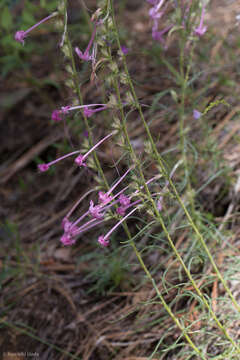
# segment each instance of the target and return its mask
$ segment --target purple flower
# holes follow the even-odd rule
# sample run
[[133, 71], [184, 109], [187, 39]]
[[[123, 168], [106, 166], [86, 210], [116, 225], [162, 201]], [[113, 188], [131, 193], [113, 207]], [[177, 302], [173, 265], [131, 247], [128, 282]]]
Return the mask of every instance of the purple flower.
[[63, 245], [68, 246], [66, 245], [71, 245], [75, 244], [76, 240], [71, 233], [63, 233], [65, 234], [61, 237], [60, 241], [61, 241]]
[[105, 236], [101, 235], [100, 237], [99, 235], [98, 241], [101, 245], [106, 246], [109, 244], [109, 240], [108, 240], [110, 236], [115, 230], [118, 226], [120, 226], [122, 222], [126, 220], [130, 215], [138, 209], [138, 206], [131, 211], [112, 227]]
[[[107, 105], [103, 104], [89, 104], [87, 105], [69, 106], [69, 105], [61, 107], [61, 110], [54, 110], [51, 117], [53, 121], [58, 122], [62, 120], [62, 114], [65, 115], [69, 113], [69, 111], [71, 111], [79, 109], [83, 109], [85, 116], [88, 117], [92, 116], [95, 112], [101, 111], [107, 109]], [[90, 107], [94, 107], [96, 106], [101, 106], [93, 110], [91, 109], [90, 108]]]
[[90, 204], [89, 211], [93, 218], [94, 217], [96, 219], [103, 219], [104, 217], [104, 215], [100, 212], [103, 210], [101, 206], [99, 205], [94, 206], [94, 204], [92, 200], [91, 199]]
[[91, 56], [89, 52], [94, 40], [96, 33], [96, 31], [97, 23], [95, 23], [93, 32], [92, 33], [90, 40], [84, 53], [77, 47], [75, 47], [75, 51], [80, 59], [84, 61], [90, 61], [94, 60], [94, 57], [92, 52]]
[[109, 240], [105, 237], [103, 236], [105, 235], [102, 235], [98, 237], [98, 240], [99, 244], [105, 247], [107, 247], [109, 244]]
[[149, 16], [153, 18], [151, 19], [161, 19], [159, 18], [163, 15], [164, 11], [162, 12], [159, 11], [163, 4], [165, 0], [160, 0], [153, 3], [152, 2], [153, 7], [149, 10]]
[[121, 48], [122, 53], [125, 55], [127, 55], [129, 51], [129, 50], [126, 46], [122, 45]]
[[122, 194], [119, 196], [119, 201], [122, 206], [128, 206], [130, 203], [130, 197], [129, 199], [126, 195]]
[[103, 142], [111, 136], [116, 133], [114, 130], [113, 132], [109, 134], [102, 139], [90, 149], [87, 153], [83, 155], [79, 154], [77, 158], [75, 159], [75, 163], [77, 163], [77, 165], [82, 166], [86, 166], [85, 162], [84, 162], [85, 160], [91, 152], [95, 150], [95, 148], [96, 148]]
[[87, 118], [91, 117], [94, 113], [104, 110], [108, 107], [107, 106], [103, 106], [95, 109], [90, 109], [86, 106], [84, 109], [84, 114]]
[[65, 217], [62, 222], [62, 226], [64, 230], [64, 234], [62, 236], [60, 240], [64, 245], [73, 245], [76, 241], [76, 236], [78, 228], [78, 227], [73, 224], [73, 223], [69, 221], [67, 217]]
[[24, 46], [24, 39], [26, 36], [26, 35], [25, 31], [21, 30], [19, 32], [18, 30], [15, 34], [14, 39], [19, 42], [21, 42]]
[[47, 164], [40, 164], [39, 163], [38, 168], [41, 172], [44, 172], [48, 170], [50, 166]]
[[75, 51], [78, 56], [78, 57], [84, 61], [89, 61], [93, 60], [92, 54], [91, 56], [88, 51], [86, 52], [85, 50], [84, 54], [78, 47], [75, 47]]
[[75, 163], [79, 166], [82, 166], [86, 167], [87, 166], [85, 162], [84, 161], [85, 157], [84, 159], [84, 155], [80, 155], [82, 154], [78, 155], [79, 156], [75, 159]]
[[142, 200], [137, 200], [134, 202], [130, 203], [130, 199], [126, 197], [129, 200], [124, 199], [121, 204], [121, 201], [120, 204], [122, 205], [118, 207], [116, 211], [118, 215], [125, 216], [125, 214], [128, 208], [132, 207], [139, 204], [141, 201]]
[[105, 205], [112, 201], [112, 196], [111, 196], [107, 193], [103, 193], [101, 190], [98, 194], [99, 198], [99, 203], [103, 205]]
[[17, 31], [14, 36], [15, 40], [23, 44], [24, 46], [24, 40], [29, 33], [34, 29], [44, 22], [57, 15], [59, 13], [55, 12], [54, 13], [48, 16], [37, 23], [25, 31], [21, 30]]
[[62, 221], [62, 226], [64, 230], [65, 233], [66, 231], [66, 233], [72, 230], [77, 230], [77, 227], [73, 226], [73, 223], [71, 222], [66, 218], [65, 217]]
[[116, 211], [118, 215], [124, 216], [126, 212], [126, 210], [127, 208], [123, 206], [119, 206], [121, 207], [118, 207]]
[[47, 171], [50, 167], [52, 165], [68, 157], [76, 154], [80, 152], [81, 151], [74, 151], [74, 152], [67, 154], [57, 159], [46, 164], [40, 164], [38, 165], [38, 169], [42, 172]]
[[199, 26], [196, 29], [195, 27], [194, 33], [198, 36], [200, 37], [205, 34], [206, 30], [207, 30], [207, 26], [203, 26], [204, 17], [205, 13], [205, 7], [203, 7], [202, 10]]
[[147, 1], [153, 5], [153, 6], [149, 11], [149, 15], [152, 19], [153, 20], [152, 33], [152, 38], [163, 43], [164, 42], [163, 35], [167, 32], [168, 32], [170, 28], [172, 28], [173, 25], [171, 25], [164, 29], [160, 31], [159, 30], [159, 21], [165, 12], [168, 5], [167, 3], [165, 7], [165, 8], [160, 11], [161, 8], [165, 0], [149, 0], [151, 1]]
[[198, 120], [202, 115], [202, 113], [195, 109], [193, 111], [193, 115], [194, 119]]
[[70, 112], [71, 106], [67, 105], [68, 106], [64, 106], [61, 108], [61, 112], [64, 114], [68, 114], [69, 110]]
[[88, 118], [90, 117], [94, 114], [94, 110], [91, 109], [87, 107], [85, 107], [83, 113], [84, 111], [84, 115]]
[[[128, 188], [128, 186], [123, 189], [117, 194], [111, 197], [110, 194], [114, 189], [123, 179], [131, 170], [135, 166], [131, 166], [125, 173], [112, 187], [107, 193], [100, 192], [99, 196], [101, 203], [96, 205], [94, 203], [91, 199], [89, 209], [83, 214], [74, 222], [69, 221], [68, 219], [79, 204], [92, 190], [90, 190], [79, 199], [76, 202], [68, 213], [64, 218], [62, 222], [62, 226], [64, 230], [64, 234], [61, 238], [61, 242], [65, 245], [73, 245], [76, 241], [76, 237], [82, 233], [89, 230], [94, 227], [100, 225], [105, 221], [105, 214], [111, 207], [119, 202], [121, 205], [117, 208], [117, 213], [122, 216], [122, 219], [115, 224], [112, 228], [105, 236], [103, 235], [99, 236], [98, 241], [102, 246], [109, 246], [109, 238], [112, 232], [119, 226], [134, 212], [139, 208], [138, 204], [141, 203], [141, 199], [134, 202], [130, 202], [130, 198], [122, 193]], [[80, 226], [78, 224], [83, 221], [85, 217], [91, 215], [92, 218]], [[146, 182], [147, 185], [160, 176], [156, 176]], [[126, 210], [130, 207], [134, 208], [126, 215]], [[139, 193], [139, 189], [133, 193], [133, 197]], [[114, 201], [112, 200], [117, 199]]]
[[169, 31], [173, 26], [174, 25], [169, 25], [169, 26], [160, 31], [156, 31], [158, 30], [154, 27], [153, 26], [152, 33], [152, 38], [157, 41], [164, 43], [163, 35]]
[[155, 7], [154, 7], [150, 9], [149, 12], [149, 16], [153, 19], [160, 19], [164, 13], [164, 11], [160, 11]]
[[58, 122], [62, 120], [61, 115], [62, 111], [58, 110], [54, 110], [52, 113], [51, 118], [53, 121]]

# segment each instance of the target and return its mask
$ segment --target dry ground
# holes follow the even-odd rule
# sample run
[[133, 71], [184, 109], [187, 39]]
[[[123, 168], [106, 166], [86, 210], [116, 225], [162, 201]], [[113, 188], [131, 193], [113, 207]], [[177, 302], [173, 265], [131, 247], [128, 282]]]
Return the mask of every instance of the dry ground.
[[[85, 173], [72, 168], [66, 163], [57, 167], [54, 174], [37, 174], [35, 160], [38, 155], [43, 160], [56, 153], [56, 148], [51, 144], [62, 144], [66, 133], [57, 125], [52, 125], [49, 120], [50, 109], [71, 95], [46, 84], [40, 91], [35, 87], [30, 88], [29, 83], [19, 74], [12, 74], [1, 83], [1, 105], [10, 100], [11, 107], [3, 107], [0, 119], [1, 128], [0, 139], [1, 148], [0, 213], [2, 223], [0, 229], [1, 245], [0, 276], [2, 287], [0, 299], [0, 308], [3, 313], [0, 331], [0, 352], [37, 352], [41, 360], [71, 358], [64, 351], [74, 354], [84, 360], [146, 360], [167, 328], [169, 337], [164, 341], [171, 343], [179, 334], [167, 318], [159, 324], [157, 320], [163, 311], [160, 305], [144, 306], [143, 302], [152, 299], [155, 295], [149, 284], [142, 280], [143, 275], [132, 254], [127, 261], [132, 264], [126, 271], [127, 279], [112, 291], [106, 291], [104, 295], [89, 291], [96, 281], [86, 276], [94, 261], [80, 256], [96, 252], [96, 259], [103, 257], [101, 249], [96, 249], [96, 240], [94, 232], [83, 236], [77, 245], [71, 248], [63, 248], [59, 242], [61, 220], [77, 198], [94, 184], [90, 173], [87, 178]], [[207, 19], [210, 33], [200, 46], [209, 51], [209, 62], [200, 64], [200, 68], [206, 66], [205, 74], [199, 81], [196, 92], [200, 92], [206, 78], [213, 78], [208, 90], [206, 103], [215, 100], [220, 93], [231, 104], [231, 108], [221, 107], [213, 111], [211, 118], [219, 149], [221, 149], [236, 181], [224, 198], [219, 203], [216, 195], [221, 187], [221, 181], [216, 181], [213, 189], [206, 189], [206, 208], [211, 195], [211, 210], [216, 216], [219, 223], [231, 217], [238, 209], [239, 176], [240, 172], [239, 163], [239, 69], [239, 26], [235, 18], [239, 10], [238, 1], [212, 1]], [[161, 78], [162, 68], [145, 56], [140, 56], [138, 50], [151, 44], [150, 27], [147, 16], [147, 6], [143, 0], [128, 6], [120, 19], [122, 27], [130, 32], [128, 64], [131, 74], [139, 83], [138, 94], [144, 103], [151, 104], [155, 94], [170, 86], [168, 78]], [[165, 109], [159, 111], [151, 127], [152, 131], [161, 133], [160, 150], [166, 149], [176, 142], [178, 130], [176, 120], [166, 124], [164, 120]], [[57, 80], [47, 60], [33, 57], [33, 72], [36, 78], [50, 77]], [[119, 154], [106, 146], [100, 157], [105, 164], [107, 177], [113, 180], [115, 175], [109, 167]], [[139, 121], [132, 118], [132, 124], [129, 128], [132, 140], [141, 148], [144, 131]], [[94, 98], [99, 97], [99, 88], [86, 84], [82, 92], [87, 102], [92, 102]], [[239, 225], [236, 217], [231, 225], [234, 235], [231, 240], [238, 248]], [[161, 270], [154, 277], [160, 289], [162, 289]], [[164, 258], [154, 255], [148, 262], [165, 262]], [[176, 57], [174, 46], [170, 40], [168, 54]], [[184, 240], [184, 232], [176, 241], [179, 247]], [[176, 295], [172, 290], [165, 299], [169, 301]], [[101, 132], [101, 115], [95, 119]], [[224, 248], [218, 264], [224, 264]], [[167, 106], [173, 106], [171, 98], [166, 98]], [[219, 80], [219, 72], [229, 81]], [[172, 353], [166, 359], [179, 359]], [[213, 287], [211, 296], [216, 296], [217, 289]], [[76, 142], [82, 139], [81, 135], [72, 140]], [[22, 359], [23, 355], [19, 354], [14, 359]]]

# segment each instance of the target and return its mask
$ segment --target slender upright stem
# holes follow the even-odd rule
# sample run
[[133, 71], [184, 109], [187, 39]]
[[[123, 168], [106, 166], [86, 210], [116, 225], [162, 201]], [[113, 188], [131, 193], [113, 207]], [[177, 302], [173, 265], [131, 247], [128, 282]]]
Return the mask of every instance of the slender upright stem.
[[[153, 139], [147, 123], [145, 119], [133, 85], [128, 69], [125, 57], [126, 56], [122, 55], [124, 70], [127, 76], [127, 80], [131, 90], [135, 103], [135, 105], [139, 113], [142, 122], [146, 131], [148, 137], [151, 144], [152, 150], [161, 169], [163, 175], [167, 178], [175, 196], [180, 205], [185, 213], [190, 224], [196, 234], [199, 241], [206, 252], [219, 280], [221, 281], [225, 290], [229, 296], [234, 305], [236, 309], [240, 312], [240, 307], [234, 298], [233, 295], [226, 282], [223, 278], [217, 267], [215, 262], [206, 244], [202, 235], [199, 231], [189, 212], [186, 207], [181, 198], [174, 184], [168, 174], [165, 168], [163, 160], [157, 149], [156, 145]], [[115, 19], [113, 5], [111, 0], [110, 0], [114, 29], [115, 27], [116, 38], [119, 49], [121, 49], [118, 30]]]
[[[73, 73], [73, 77], [75, 88], [78, 98], [80, 105], [84, 105], [82, 96], [79, 84], [79, 81], [74, 58], [72, 45], [69, 38], [68, 33], [66, 30], [66, 42], [69, 52]], [[106, 179], [100, 163], [96, 153], [97, 152], [93, 151], [94, 160], [98, 170], [104, 183], [106, 188], [109, 188], [109, 186]], [[93, 138], [91, 129], [89, 125], [88, 120], [84, 113], [82, 113], [84, 120], [85, 125], [87, 129], [89, 136], [89, 140], [90, 146], [93, 146]], [[65, 8], [64, 11], [67, 11], [67, 0], [64, 0], [64, 4]]]
[[[144, 188], [147, 194], [149, 200], [152, 204], [155, 213], [158, 220], [161, 225], [166, 236], [177, 258], [181, 264], [188, 277], [197, 293], [214, 319], [218, 326], [224, 334], [236, 349], [240, 353], [239, 347], [229, 335], [225, 329], [219, 321], [205, 298], [199, 289], [191, 274], [185, 264], [177, 250], [165, 225], [161, 215], [154, 200], [153, 200], [150, 192], [147, 186], [142, 170], [141, 164], [136, 155], [133, 148], [128, 135], [125, 118], [121, 101], [120, 97], [120, 93], [117, 81], [115, 78], [114, 83], [115, 90], [117, 94], [119, 106], [122, 118], [123, 128], [127, 144], [133, 158], [136, 162], [136, 166], [138, 170], [143, 183]], [[158, 158], [164, 175], [166, 176], [169, 183], [175, 190], [175, 195], [178, 196], [178, 200], [181, 206], [184, 205], [174, 186], [172, 182], [171, 178], [167, 173], [154, 143], [150, 132], [147, 124], [144, 117], [130, 77], [128, 71], [125, 59], [124, 60], [124, 65], [126, 73], [128, 77], [129, 84], [135, 101], [146, 130], [149, 135], [150, 140]], [[191, 218], [191, 224], [204, 244], [204, 248], [207, 249], [207, 253], [210, 259], [215, 263], [202, 237], [192, 219], [184, 206], [183, 208], [190, 222]], [[118, 45], [120, 50], [120, 43], [113, 10], [112, 0], [111, 0], [112, 14], [113, 18], [113, 22], [116, 32]], [[217, 268], [216, 269], [219, 275], [221, 276]]]
[[196, 218], [195, 213], [194, 195], [192, 190], [191, 181], [189, 174], [190, 173], [189, 169], [187, 153], [187, 144], [186, 133], [184, 127], [185, 109], [185, 105], [187, 85], [189, 77], [189, 73], [191, 68], [194, 47], [192, 46], [189, 57], [189, 60], [186, 71], [185, 70], [184, 60], [185, 40], [184, 38], [180, 38], [180, 69], [179, 73], [181, 74], [181, 98], [179, 108], [179, 113], [180, 135], [180, 145], [185, 173], [185, 175], [187, 182], [187, 193], [189, 201], [191, 207], [192, 215], [194, 219]]

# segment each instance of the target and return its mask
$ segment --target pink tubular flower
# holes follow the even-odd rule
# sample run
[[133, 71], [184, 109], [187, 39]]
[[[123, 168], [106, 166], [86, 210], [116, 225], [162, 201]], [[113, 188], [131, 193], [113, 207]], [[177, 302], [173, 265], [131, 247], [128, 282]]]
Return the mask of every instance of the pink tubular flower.
[[90, 204], [89, 211], [93, 218], [94, 217], [96, 219], [103, 219], [104, 217], [104, 215], [100, 212], [104, 209], [99, 205], [94, 206], [94, 204], [92, 200], [91, 199]]
[[132, 203], [130, 203], [130, 199], [129, 198], [129, 202], [128, 206], [127, 204], [125, 205], [121, 204], [121, 206], [117, 208], [116, 213], [117, 211], [117, 214], [121, 216], [125, 216], [125, 214], [128, 208], [132, 207], [140, 203], [141, 201], [142, 200], [138, 200]]
[[[135, 166], [131, 166], [120, 178], [108, 191], [105, 195], [106, 197], [106, 195], [109, 196], [112, 192], [118, 185], [126, 176], [134, 167]], [[99, 197], [100, 199], [100, 194]]]
[[[123, 192], [129, 187], [127, 186], [115, 195], [113, 196], [109, 196], [109, 192], [107, 194], [103, 193], [101, 194], [103, 201], [105, 200], [108, 204], [103, 204], [94, 205], [94, 203], [91, 199], [89, 209], [83, 214], [75, 221], [71, 223], [68, 219], [75, 210], [81, 201], [93, 191], [93, 189], [90, 190], [79, 199], [74, 205], [65, 217], [62, 222], [62, 226], [64, 230], [64, 234], [61, 238], [61, 242], [65, 245], [73, 245], [76, 241], [77, 236], [85, 232], [90, 230], [92, 228], [103, 224], [103, 222], [107, 220], [105, 216], [106, 211], [114, 205], [120, 202], [120, 205], [117, 210], [117, 213], [123, 217], [105, 236], [101, 235], [98, 240], [102, 246], [109, 246], [109, 238], [112, 232], [129, 216], [138, 209], [141, 202], [141, 200], [137, 200], [134, 202], [130, 202], [130, 198], [136, 195], [140, 190], [135, 191], [131, 197], [123, 194]], [[133, 167], [133, 166], [127, 170], [127, 171], [114, 185], [114, 186], [108, 191], [112, 191], [127, 174]], [[80, 226], [78, 224], [82, 222], [90, 214], [92, 218]], [[147, 185], [153, 181], [160, 177], [160, 174], [151, 179], [146, 182]], [[126, 212], [130, 207], [133, 208], [126, 216]], [[111, 204], [109, 201], [107, 201], [111, 199]], [[158, 195], [158, 193], [152, 195]], [[114, 199], [118, 200], [112, 201]]]
[[[101, 191], [98, 193], [99, 199], [99, 203], [101, 207], [102, 207], [110, 203], [114, 198], [118, 197], [119, 194], [117, 194], [113, 196], [110, 195], [112, 192], [118, 185], [126, 176], [133, 168], [133, 166], [132, 166], [124, 173], [123, 177], [122, 175], [119, 180], [109, 189], [107, 193], [105, 193]], [[119, 199], [121, 204], [121, 201], [126, 204], [127, 202], [127, 206], [130, 202], [130, 198], [129, 200], [126, 195], [120, 194]], [[117, 201], [108, 206], [104, 208], [106, 209], [117, 203], [119, 201]], [[122, 209], [118, 210], [122, 213], [121, 214], [119, 213], [121, 216], [123, 213], [123, 207], [125, 211], [125, 207], [123, 206], [122, 205]]]
[[163, 4], [165, 0], [158, 0], [157, 2], [156, 0], [154, 4], [153, 4], [155, 11], [155, 12], [159, 11]]
[[61, 108], [61, 112], [64, 114], [68, 114], [68, 113], [71, 108], [71, 106], [67, 105], [68, 106], [64, 106]]
[[93, 60], [93, 56], [89, 54], [89, 52], [86, 53], [86, 50], [83, 54], [82, 51], [77, 47], [75, 47], [75, 51], [79, 58], [84, 61], [91, 61]]
[[[121, 223], [127, 219], [130, 215], [138, 209], [138, 207], [136, 207], [125, 216], [116, 224], [113, 227], [106, 235], [103, 235], [99, 236], [98, 241], [101, 245], [106, 246], [110, 243], [109, 242], [109, 238], [112, 233], [113, 232], [114, 232], [117, 227], [121, 225]], [[105, 245], [106, 243], [107, 245]]]
[[149, 10], [149, 15], [152, 19], [157, 21], [161, 18], [165, 11], [164, 9], [164, 11], [160, 11], [160, 9], [162, 6], [165, 0], [158, 0], [156, 1], [154, 2], [156, 3], [152, 3], [153, 7]]
[[75, 155], [79, 153], [81, 151], [77, 150], [79, 151], [75, 151], [71, 153], [65, 155], [57, 159], [46, 164], [40, 164], [38, 165], [38, 169], [42, 172], [43, 172], [47, 171], [50, 167], [52, 165], [64, 159], [73, 155]]
[[62, 226], [64, 230], [64, 234], [62, 236], [60, 240], [64, 245], [73, 245], [76, 241], [76, 236], [78, 231], [78, 227], [73, 224], [73, 223], [69, 221], [67, 217], [65, 217], [62, 222]]
[[99, 203], [103, 205], [105, 205], [112, 201], [113, 197], [108, 194], [109, 193], [103, 193], [101, 190], [98, 194], [99, 198]]
[[205, 8], [203, 5], [200, 21], [199, 25], [196, 29], [195, 27], [194, 33], [198, 36], [200, 37], [205, 34], [206, 30], [207, 30], [207, 26], [203, 26], [204, 17], [205, 13]]
[[107, 247], [109, 244], [109, 240], [105, 237], [103, 236], [105, 235], [102, 235], [98, 237], [98, 240], [99, 244], [105, 247]]
[[129, 50], [126, 46], [122, 45], [121, 48], [122, 53], [125, 55], [127, 55], [129, 51]]
[[119, 201], [122, 206], [128, 206], [130, 203], [130, 197], [129, 199], [126, 195], [122, 194], [119, 196]]
[[84, 53], [77, 47], [75, 47], [75, 51], [80, 59], [84, 61], [93, 61], [94, 59], [94, 55], [89, 53], [91, 47], [93, 43], [96, 33], [96, 31], [97, 23], [95, 23], [93, 32], [92, 33], [90, 40], [86, 49]]
[[107, 110], [107, 106], [106, 105], [95, 109], [90, 109], [86, 106], [84, 109], [84, 114], [87, 118], [91, 117], [94, 113], [105, 110], [106, 108]]
[[21, 30], [16, 32], [14, 37], [16, 41], [21, 42], [24, 46], [24, 39], [26, 36], [26, 35], [25, 31]]
[[152, 37], [153, 39], [162, 43], [164, 43], [163, 35], [169, 31], [173, 26], [174, 25], [169, 25], [169, 26], [160, 31], [157, 31], [155, 27], [153, 27], [152, 32]]
[[94, 114], [94, 110], [90, 109], [87, 107], [85, 107], [83, 111], [85, 116], [88, 118], [92, 116]]
[[50, 164], [40, 164], [39, 163], [38, 168], [41, 172], [44, 172], [48, 170], [50, 166], [48, 165]]
[[78, 155], [79, 156], [75, 159], [75, 163], [79, 166], [82, 166], [86, 167], [87, 166], [85, 162], [84, 161], [85, 157], [84, 159], [84, 155], [80, 155], [82, 154]]
[[21, 30], [17, 31], [14, 36], [15, 40], [23, 44], [24, 46], [24, 40], [29, 33], [37, 27], [44, 22], [57, 15], [59, 13], [55, 12], [54, 13], [48, 16], [37, 23], [25, 31]]
[[79, 228], [67, 220], [67, 228], [65, 224], [65, 226], [64, 233], [60, 239], [63, 245], [72, 245], [76, 242], [76, 238], [79, 234], [88, 230], [92, 227], [97, 225], [103, 221], [97, 221], [94, 219], [91, 220]]
[[[62, 226], [64, 229], [64, 225], [67, 220], [68, 222], [68, 219], [76, 209], [81, 202], [91, 193], [95, 190], [94, 189], [90, 189], [90, 190], [86, 192], [83, 196], [81, 196], [69, 211], [65, 217], [64, 218], [62, 222]], [[73, 226], [76, 226], [84, 217], [88, 215], [89, 211], [86, 212], [86, 213], [81, 216], [78, 220], [73, 223]]]
[[91, 148], [86, 154], [82, 155], [81, 154], [75, 159], [75, 163], [80, 166], [86, 166], [85, 162], [84, 162], [90, 153], [96, 149], [94, 148], [96, 148], [103, 142], [117, 132], [115, 131], [113, 131], [113, 132], [109, 134], [106, 136]]
[[62, 120], [61, 115], [62, 112], [59, 110], [54, 110], [52, 113], [51, 119], [56, 122], [58, 122]]
[[162, 16], [164, 13], [164, 11], [159, 11], [156, 6], [152, 8], [149, 11], [149, 15], [153, 20], [157, 19], [159, 20]]
[[[95, 205], [91, 199], [89, 209], [83, 214], [74, 222], [69, 221], [69, 218], [76, 209], [80, 202], [94, 190], [92, 189], [86, 193], [79, 199], [77, 201], [64, 218], [62, 222], [62, 226], [64, 230], [64, 232], [60, 240], [64, 245], [73, 245], [76, 241], [77, 237], [84, 232], [88, 231], [92, 228], [96, 226], [101, 225], [105, 220], [105, 214], [108, 210], [110, 208], [121, 200], [122, 204], [129, 205], [131, 200], [125, 195], [122, 194], [128, 187], [128, 186], [124, 188], [119, 192], [115, 195], [111, 196], [111, 193], [115, 188], [134, 167], [135, 166], [131, 166], [120, 178], [112, 187], [107, 193], [99, 192], [99, 204]], [[109, 243], [108, 237], [102, 235], [99, 239], [99, 243], [103, 246], [107, 246]], [[121, 205], [122, 210], [118, 210], [120, 215], [124, 216], [126, 211], [129, 206], [125, 206]], [[79, 225], [88, 215], [91, 215], [91, 219], [85, 222], [81, 226]], [[142, 200], [138, 200], [132, 203], [131, 203], [130, 207], [136, 206]], [[134, 209], [128, 216], [136, 210]], [[107, 234], [110, 235], [111, 231]], [[107, 136], [111, 136], [111, 134]], [[112, 200], [117, 199], [114, 201]]]
[[[95, 206], [92, 200], [90, 202], [89, 210], [78, 218], [73, 224], [73, 226], [75, 226], [84, 219], [87, 215], [91, 214], [91, 215], [94, 219], [103, 220], [105, 212], [120, 200], [118, 200], [114, 202], [111, 201], [118, 197], [121, 193], [122, 192], [126, 190], [126, 188], [122, 189], [119, 193], [113, 196], [109, 195], [114, 189], [122, 180], [133, 167], [130, 167], [127, 171], [107, 193], [105, 193], [101, 191], [98, 193], [99, 199], [99, 204]], [[70, 216], [77, 206], [79, 202], [79, 200], [74, 206], [67, 216]], [[84, 226], [78, 229], [78, 233], [81, 232], [81, 228], [85, 230], [85, 226]], [[91, 224], [91, 226], [94, 225], [95, 224]], [[93, 191], [91, 189], [91, 191], [89, 193]], [[126, 195], [125, 198], [127, 198]], [[81, 201], [82, 197], [80, 200]], [[99, 223], [102, 221], [98, 222]]]
[[71, 233], [64, 233], [61, 238], [60, 241], [61, 241], [63, 245], [68, 246], [66, 245], [71, 245], [75, 244], [76, 240]]
[[123, 216], [124, 216], [126, 212], [126, 207], [122, 206], [121, 206], [119, 207], [118, 207], [116, 211], [118, 215]]
[[64, 218], [62, 221], [62, 226], [64, 230], [64, 232], [68, 233], [70, 231], [76, 231], [78, 228], [75, 226], [72, 225], [74, 224], [67, 219], [69, 218]]
[[159, 30], [159, 21], [165, 12], [168, 5], [167, 3], [165, 6], [165, 8], [160, 11], [161, 8], [165, 0], [156, 0], [151, 1], [147, 1], [153, 5], [153, 6], [149, 11], [149, 15], [152, 19], [153, 20], [152, 33], [152, 38], [157, 41], [164, 43], [163, 35], [170, 30], [173, 26], [174, 25], [171, 25], [160, 31]]
[[[65, 115], [69, 113], [69, 111], [80, 109], [84, 109], [84, 113], [86, 117], [90, 117], [91, 116], [96, 112], [101, 111], [107, 109], [107, 105], [103, 104], [87, 104], [89, 105], [70, 106], [68, 105], [61, 108], [61, 110], [57, 110], [57, 109], [52, 112], [52, 116], [51, 117], [53, 121], [58, 122], [62, 120], [61, 114]], [[94, 107], [96, 106], [103, 106], [94, 110], [90, 109], [90, 107]]]

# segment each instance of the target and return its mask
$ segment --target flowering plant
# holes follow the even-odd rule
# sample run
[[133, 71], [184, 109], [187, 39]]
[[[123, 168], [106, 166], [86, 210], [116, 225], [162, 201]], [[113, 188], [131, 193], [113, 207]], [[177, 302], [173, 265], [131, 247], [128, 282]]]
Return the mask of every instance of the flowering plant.
[[[167, 301], [165, 294], [166, 280], [162, 291], [155, 280], [151, 262], [149, 268], [143, 260], [145, 248], [151, 247], [155, 237], [154, 247], [172, 254], [181, 266], [180, 277], [183, 271], [187, 280], [177, 291], [183, 297], [181, 292], [187, 290], [185, 294], [188, 298], [190, 292], [194, 293], [192, 302], [199, 302], [198, 310], [204, 308], [231, 346], [231, 354], [240, 353], [239, 346], [219, 320], [213, 306], [192, 273], [195, 255], [188, 261], [195, 247], [201, 248], [201, 256], [208, 259], [214, 276], [220, 283], [239, 312], [240, 308], [219, 270], [207, 244], [207, 228], [198, 214], [196, 203], [196, 193], [193, 189], [192, 170], [188, 160], [194, 158], [188, 154], [194, 147], [188, 139], [189, 127], [185, 124], [189, 112], [195, 127], [204, 118], [206, 111], [201, 113], [191, 105], [191, 111], [187, 112], [188, 89], [191, 84], [190, 76], [195, 44], [207, 32], [206, 18], [206, 2], [194, 0], [185, 1], [147, 0], [148, 13], [151, 23], [153, 40], [161, 43], [167, 51], [166, 38], [175, 32], [179, 33], [179, 64], [173, 66], [171, 62], [165, 59], [162, 49], [159, 53], [160, 61], [166, 66], [177, 85], [177, 89], [166, 90], [174, 104], [173, 118], [179, 121], [179, 142], [174, 149], [167, 153], [172, 152], [171, 166], [167, 163], [168, 158], [159, 146], [161, 139], [153, 130], [153, 119], [146, 118], [153, 108], [145, 110], [139, 100], [127, 61], [132, 56], [131, 49], [121, 44], [112, 0], [103, 1], [89, 22], [93, 27], [89, 42], [84, 52], [77, 46], [73, 47], [68, 32], [67, 0], [60, 1], [58, 11], [51, 14], [28, 29], [16, 31], [15, 40], [23, 44], [27, 36], [40, 25], [57, 16], [62, 24], [63, 35], [60, 46], [67, 64], [66, 68], [69, 78], [66, 84], [71, 90], [71, 95], [75, 97], [73, 105], [62, 106], [52, 112], [51, 118], [59, 127], [66, 116], [78, 110], [80, 118], [85, 127], [85, 141], [75, 149], [49, 162], [38, 164], [39, 172], [45, 172], [60, 161], [75, 156], [74, 163], [77, 172], [80, 167], [83, 176], [91, 169], [92, 183], [86, 176], [84, 180], [92, 186], [73, 206], [64, 217], [62, 221], [63, 234], [60, 238], [61, 245], [72, 247], [85, 232], [96, 229], [94, 241], [110, 251], [114, 232], [119, 241], [130, 245], [164, 309], [178, 328], [194, 353], [187, 356], [206, 359], [204, 351], [195, 345], [194, 334], [188, 320], [184, 321], [174, 314], [173, 305]], [[102, 100], [97, 101], [98, 93], [93, 103], [84, 102], [86, 95], [82, 90], [82, 79], [78, 67], [91, 67], [90, 85], [99, 90], [102, 85]], [[136, 131], [140, 123], [144, 135], [137, 142], [131, 132], [134, 126], [129, 119], [133, 113], [136, 118]], [[177, 239], [177, 231], [184, 229], [192, 241], [191, 246], [179, 246], [184, 238]], [[110, 178], [105, 170], [109, 165], [109, 157], [119, 174]], [[173, 178], [178, 168], [183, 181], [176, 185]], [[101, 149], [111, 143], [110, 156], [106, 155]], [[167, 109], [171, 102], [169, 98], [162, 108]], [[160, 229], [158, 235], [154, 235], [154, 227]], [[97, 116], [101, 117], [101, 123], [96, 123]], [[165, 91], [157, 94], [158, 100]], [[121, 226], [123, 231], [119, 236], [118, 231]], [[162, 274], [171, 266], [167, 264]], [[115, 150], [118, 155], [114, 160]], [[141, 229], [142, 223], [147, 224]], [[139, 243], [135, 240], [141, 237]]]

